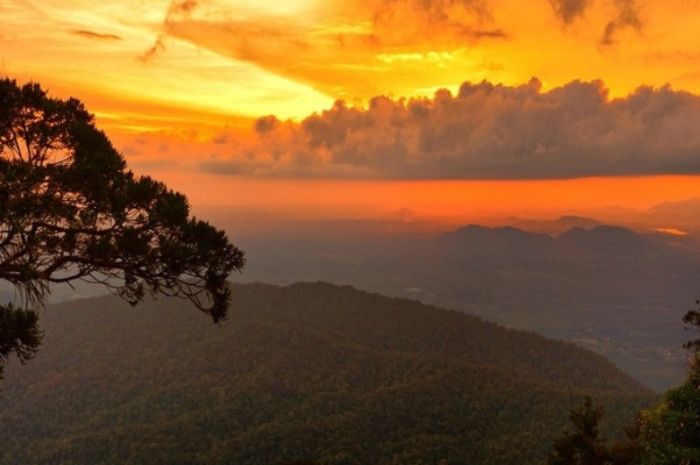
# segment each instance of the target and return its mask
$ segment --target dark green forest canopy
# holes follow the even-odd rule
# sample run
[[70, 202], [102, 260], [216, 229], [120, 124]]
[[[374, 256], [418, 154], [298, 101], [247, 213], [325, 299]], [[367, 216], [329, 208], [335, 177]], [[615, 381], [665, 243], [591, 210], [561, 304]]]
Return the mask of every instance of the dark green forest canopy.
[[[106, 286], [132, 304], [139, 303], [147, 293], [187, 298], [216, 321], [225, 317], [229, 306], [228, 278], [232, 271], [241, 269], [244, 264], [243, 252], [230, 243], [224, 232], [191, 216], [189, 205], [185, 197], [153, 179], [134, 175], [103, 132], [95, 127], [94, 119], [79, 100], [51, 98], [38, 84], [19, 85], [14, 81], [4, 78], [0, 83], [0, 278], [14, 285], [24, 303], [30, 306], [43, 303], [52, 284], [81, 280]], [[0, 306], [0, 362], [14, 351], [24, 360], [33, 354], [39, 334], [30, 317], [13, 308]]]
[[198, 318], [186, 303], [163, 298], [132, 311], [113, 297], [71, 302], [51, 309], [45, 315], [46, 345], [29, 366], [11, 367], [0, 407], [0, 443], [11, 445], [0, 454], [0, 464], [88, 463], [96, 465], [282, 464], [301, 460], [328, 465], [438, 464], [501, 465], [542, 463], [566, 421], [566, 412], [587, 393], [607, 409], [606, 435], [618, 430], [655, 397], [601, 357], [571, 344], [553, 341], [525, 332], [509, 330], [470, 316], [407, 300], [387, 298], [346, 287], [317, 283], [281, 287], [258, 284], [232, 286], [236, 299], [228, 321], [217, 329]]

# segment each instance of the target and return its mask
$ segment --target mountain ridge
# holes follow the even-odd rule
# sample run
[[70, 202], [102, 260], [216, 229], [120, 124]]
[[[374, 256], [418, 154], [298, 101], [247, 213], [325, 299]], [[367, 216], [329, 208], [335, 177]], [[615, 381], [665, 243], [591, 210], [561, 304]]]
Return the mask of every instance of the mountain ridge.
[[[228, 464], [257, 465], [307, 459], [330, 465], [437, 464], [444, 458], [455, 464], [539, 464], [564, 423], [572, 398], [590, 394], [607, 407], [616, 428], [654, 396], [601, 357], [578, 347], [521, 331], [510, 330], [458, 312], [324, 283], [298, 283], [287, 286], [260, 284], [234, 285], [234, 302], [230, 320], [218, 328], [181, 301], [162, 299], [134, 309], [111, 297], [70, 302], [51, 308], [44, 316], [46, 343], [35, 360], [25, 367], [9, 366], [0, 404], [0, 443], [11, 445], [0, 453], [0, 465], [61, 463], [120, 464]], [[130, 450], [120, 447], [128, 437]]]

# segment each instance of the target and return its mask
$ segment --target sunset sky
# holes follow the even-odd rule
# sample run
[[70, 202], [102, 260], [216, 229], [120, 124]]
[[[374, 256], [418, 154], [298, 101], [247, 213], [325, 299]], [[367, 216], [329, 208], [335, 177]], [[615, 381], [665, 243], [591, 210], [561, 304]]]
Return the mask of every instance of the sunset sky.
[[700, 38], [700, 0], [437, 0], [242, 1], [236, 0], [0, 0], [0, 73], [22, 81], [37, 80], [57, 96], [75, 96], [84, 101], [136, 171], [155, 175], [190, 196], [195, 206], [234, 206], [243, 208], [304, 209], [326, 215], [378, 215], [410, 209], [426, 216], [465, 217], [471, 213], [505, 215], [521, 212], [548, 214], [615, 207], [648, 208], [660, 202], [700, 197]]

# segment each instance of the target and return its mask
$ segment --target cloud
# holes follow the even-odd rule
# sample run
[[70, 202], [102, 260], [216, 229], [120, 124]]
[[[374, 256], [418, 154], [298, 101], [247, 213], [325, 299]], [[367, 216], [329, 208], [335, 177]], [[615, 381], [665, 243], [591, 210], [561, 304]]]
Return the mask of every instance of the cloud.
[[[640, 7], [637, 0], [607, 0], [615, 12], [615, 16], [608, 21], [603, 31], [599, 44], [602, 46], [614, 45], [617, 33], [621, 30], [629, 28], [639, 31], [643, 28], [640, 12]], [[563, 23], [567, 25], [584, 16], [586, 12], [593, 4], [593, 0], [549, 0], [555, 14]]]
[[71, 30], [71, 34], [79, 36], [90, 39], [107, 40], [121, 40], [122, 37], [114, 34], [100, 33], [95, 32], [88, 30]]
[[505, 39], [509, 38], [509, 34], [501, 29], [492, 29], [490, 30], [476, 30], [472, 31], [472, 37], [476, 39]]
[[583, 16], [586, 10], [591, 5], [591, 0], [549, 0], [552, 7], [555, 13], [564, 23], [569, 24], [573, 22], [576, 19]]
[[256, 138], [252, 141], [227, 145], [208, 161], [200, 167], [207, 172], [269, 176], [375, 179], [535, 179], [654, 174], [699, 174], [700, 167], [700, 96], [663, 87], [659, 88], [641, 87], [626, 98], [610, 99], [602, 81], [585, 82], [577, 81], [543, 92], [539, 81], [534, 79], [527, 84], [513, 87], [482, 82], [477, 84], [465, 82], [456, 96], [445, 90], [438, 91], [433, 98], [397, 99], [378, 97], [371, 100], [368, 108], [352, 107], [341, 101], [322, 113], [312, 115], [299, 122], [281, 121], [273, 116], [262, 118], [255, 123]]
[[165, 34], [159, 34], [156, 38], [154, 42], [143, 54], [139, 56], [139, 60], [145, 63], [150, 61], [157, 55], [162, 52], [166, 50], [165, 38]]
[[[288, 79], [307, 85], [330, 96], [344, 98], [366, 98], [389, 91], [404, 94], [435, 86], [436, 77], [435, 68], [440, 68], [443, 75], [459, 65], [459, 74], [474, 70], [481, 62], [477, 44], [502, 43], [512, 37], [492, 15], [490, 0], [339, 0], [335, 2], [317, 2], [311, 7], [303, 7], [307, 2], [291, 2], [279, 11], [271, 7], [258, 9], [234, 8], [231, 3], [224, 4], [215, 0], [203, 0], [186, 12], [172, 13], [162, 26], [165, 35], [155, 45], [165, 47], [170, 36], [235, 60], [248, 62]], [[454, 83], [454, 75], [441, 79], [441, 83]], [[411, 60], [409, 55], [421, 56], [423, 60]], [[159, 53], [155, 50], [146, 59]]]
[[608, 22], [605, 28], [600, 44], [606, 46], [614, 44], [616, 35], [621, 30], [627, 28], [631, 28], [638, 31], [641, 30], [643, 25], [636, 0], [615, 0], [615, 6], [617, 10], [617, 16]]
[[167, 48], [165, 43], [167, 35], [171, 33], [172, 29], [175, 28], [179, 21], [186, 20], [200, 4], [200, 0], [171, 0], [165, 14], [162, 27], [164, 31], [157, 35], [153, 45], [146, 50], [139, 58], [144, 63], [149, 61]]
[[425, 39], [431, 37], [437, 38], [441, 37], [460, 38], [472, 41], [489, 38], [502, 38], [506, 36], [505, 32], [492, 28], [493, 18], [489, 0], [383, 0], [370, 2], [369, 9], [372, 19], [374, 36], [380, 44], [399, 45], [414, 41], [418, 38]]

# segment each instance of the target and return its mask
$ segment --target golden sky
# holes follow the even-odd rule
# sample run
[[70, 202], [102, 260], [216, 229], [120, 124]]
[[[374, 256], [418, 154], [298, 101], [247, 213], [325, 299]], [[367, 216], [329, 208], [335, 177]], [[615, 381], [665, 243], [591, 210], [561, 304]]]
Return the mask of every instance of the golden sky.
[[[440, 87], [455, 89], [463, 82], [487, 80], [514, 85], [538, 76], [546, 89], [575, 80], [603, 80], [614, 96], [623, 96], [643, 84], [659, 86], [669, 82], [675, 89], [700, 90], [700, 43], [696, 35], [700, 21], [700, 4], [692, 0], [345, 0], [334, 2], [311, 0], [268, 0], [264, 2], [233, 0], [115, 0], [104, 2], [85, 0], [0, 0], [2, 72], [25, 79], [37, 79], [60, 94], [73, 93], [85, 99], [107, 127], [123, 127], [137, 131], [152, 128], [168, 129], [176, 122], [222, 123], [269, 114], [299, 118], [328, 107], [337, 98], [363, 102], [376, 95], [410, 96], [431, 94]], [[625, 8], [635, 13], [635, 21], [620, 21]], [[617, 21], [621, 23], [608, 38], [605, 29]], [[564, 4], [578, 14], [563, 12]]]
[[[190, 172], [220, 185], [263, 177], [270, 193], [280, 190], [284, 180], [349, 178], [380, 181], [396, 179], [494, 178], [557, 179], [616, 176], [618, 186], [629, 176], [642, 176], [671, 185], [675, 178], [656, 175], [697, 174], [695, 148], [700, 149], [696, 123], [700, 121], [700, 38], [700, 1], [692, 0], [285, 0], [0, 0], [0, 73], [22, 80], [37, 80], [58, 96], [74, 95], [85, 101], [131, 164], [141, 171], [155, 171], [177, 183]], [[504, 86], [499, 89], [460, 87], [466, 81], [476, 84], [484, 80]], [[193, 198], [206, 198], [205, 185], [190, 190]], [[475, 128], [465, 146], [460, 136], [466, 127]], [[402, 144], [386, 144], [381, 135], [402, 139]], [[420, 112], [429, 112], [428, 123], [416, 123]], [[444, 199], [456, 196], [445, 181]], [[370, 124], [377, 130], [371, 134], [358, 127]], [[433, 205], [449, 205], [432, 194]], [[555, 125], [559, 139], [545, 131]]]

